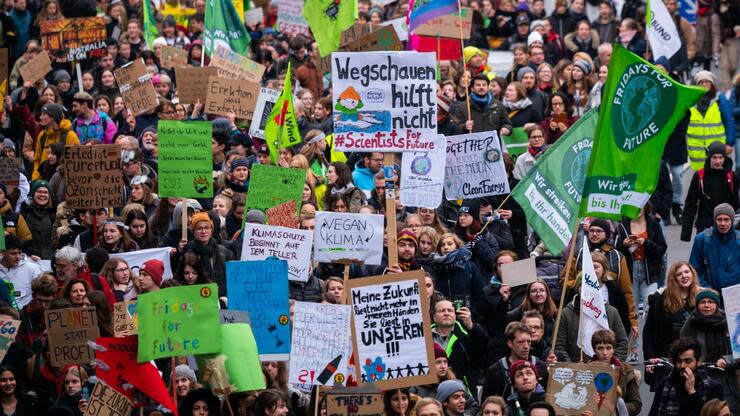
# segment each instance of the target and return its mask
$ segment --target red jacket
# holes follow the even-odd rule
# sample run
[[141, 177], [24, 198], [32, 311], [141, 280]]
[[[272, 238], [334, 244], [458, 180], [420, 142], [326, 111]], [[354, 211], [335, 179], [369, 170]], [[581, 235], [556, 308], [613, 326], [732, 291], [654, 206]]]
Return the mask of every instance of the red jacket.
[[[77, 278], [86, 281], [92, 289], [102, 291], [105, 295], [112, 311], [116, 302], [114, 293], [105, 279], [96, 274], [91, 273], [87, 266], [84, 266], [79, 270]], [[64, 283], [57, 278], [56, 281], [61, 293]]]

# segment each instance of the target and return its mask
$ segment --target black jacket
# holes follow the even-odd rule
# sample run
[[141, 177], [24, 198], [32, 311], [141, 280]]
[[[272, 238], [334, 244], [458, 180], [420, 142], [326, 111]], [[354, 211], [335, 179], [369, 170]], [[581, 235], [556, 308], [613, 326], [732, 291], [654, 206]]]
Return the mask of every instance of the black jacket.
[[653, 402], [648, 416], [660, 416], [661, 405], [668, 401], [667, 395], [671, 388], [675, 388], [677, 401], [674, 405], [678, 410], [678, 413], [670, 413], [679, 416], [692, 416], [699, 415], [705, 403], [712, 399], [723, 399], [723, 390], [721, 385], [707, 376], [704, 372], [699, 371], [695, 375], [696, 379], [695, 386], [696, 392], [690, 396], [686, 391], [683, 382], [677, 382], [672, 375], [666, 377], [658, 384]]
[[509, 119], [513, 127], [522, 127], [528, 123], [539, 123], [541, 120], [541, 116], [532, 104], [525, 108], [515, 112], [516, 113], [510, 112], [509, 115]]
[[[690, 241], [692, 232], [692, 226], [707, 228], [714, 224], [713, 211], [716, 206], [722, 203], [728, 203], [736, 210], [738, 206], [738, 188], [740, 184], [738, 176], [732, 170], [732, 160], [726, 157], [723, 170], [710, 169], [710, 159], [705, 160], [703, 184], [700, 191], [699, 186], [699, 171], [695, 172], [688, 189], [684, 207], [681, 236], [681, 241]], [[733, 176], [733, 189], [731, 190], [728, 181], [728, 176], [731, 172]]]
[[481, 297], [472, 312], [474, 322], [479, 323], [489, 335], [489, 339], [487, 347], [485, 367], [489, 367], [502, 357], [508, 353], [504, 331], [507, 324], [506, 315], [509, 306], [509, 302], [503, 300], [498, 287], [492, 285], [488, 285], [483, 289]]
[[[460, 322], [456, 322], [454, 328], [448, 338], [446, 349], [449, 366], [453, 371], [459, 380], [463, 381], [470, 392], [477, 392], [477, 386], [473, 376], [475, 368], [482, 368], [483, 359], [488, 339], [488, 335], [481, 325], [474, 323], [473, 329], [466, 330]], [[439, 336], [436, 332], [436, 324], [432, 324], [433, 336], [436, 343]]]
[[[471, 117], [474, 123], [473, 132], [480, 132], [497, 131], [503, 127], [512, 128], [511, 124], [508, 117], [508, 113], [499, 100], [493, 99], [487, 106], [483, 106], [475, 102], [471, 99], [470, 107]], [[455, 107], [455, 112], [453, 116], [456, 122], [463, 124], [468, 120], [468, 113], [466, 105], [459, 105]]]
[[[646, 215], [646, 224], [648, 237], [645, 241], [644, 245], [647, 269], [647, 273], [648, 285], [658, 281], [664, 271], [663, 261], [663, 257], [667, 250], [667, 245], [660, 225], [651, 214]], [[630, 219], [626, 218], [621, 221], [617, 228], [618, 237], [616, 243], [616, 247], [625, 257], [629, 265], [634, 262], [632, 255], [629, 250], [624, 244], [624, 240], [632, 233], [631, 228]]]
[[[509, 357], [502, 357], [487, 369], [481, 395], [482, 401], [490, 396], [495, 395], [503, 397], [508, 397], [513, 393], [508, 374], [510, 364]], [[529, 360], [537, 369], [539, 377], [538, 382], [542, 385], [546, 385], [548, 377], [547, 363], [542, 361], [530, 355]]]

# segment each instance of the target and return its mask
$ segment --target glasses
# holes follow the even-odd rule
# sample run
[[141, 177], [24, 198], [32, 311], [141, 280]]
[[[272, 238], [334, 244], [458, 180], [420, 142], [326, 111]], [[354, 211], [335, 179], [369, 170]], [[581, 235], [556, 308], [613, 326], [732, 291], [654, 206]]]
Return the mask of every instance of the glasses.
[[128, 268], [118, 268], [113, 271], [121, 273], [128, 271], [130, 269]]
[[211, 227], [209, 226], [204, 226], [195, 228], [195, 229], [196, 232], [209, 231], [211, 230]]
[[530, 135], [529, 139], [541, 139], [545, 137], [541, 134], [536, 134], [538, 135]]
[[589, 228], [589, 234], [601, 234], [605, 233], [605, 231], [600, 229]]
[[529, 293], [531, 294], [546, 293], [546, 290], [544, 289], [531, 289]]
[[376, 163], [381, 163], [385, 160], [382, 158], [373, 158], [370, 160]]

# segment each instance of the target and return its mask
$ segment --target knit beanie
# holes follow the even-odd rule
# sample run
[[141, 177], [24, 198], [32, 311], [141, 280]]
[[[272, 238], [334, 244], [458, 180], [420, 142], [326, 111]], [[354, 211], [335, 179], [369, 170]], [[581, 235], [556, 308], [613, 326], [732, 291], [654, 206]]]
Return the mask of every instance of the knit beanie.
[[442, 95], [437, 95], [437, 106], [438, 114], [442, 113], [444, 115], [448, 114], [450, 109], [450, 100], [446, 97]]
[[713, 155], [718, 154], [725, 156], [725, 151], [726, 147], [724, 143], [717, 141], [715, 141], [711, 143], [707, 149], [707, 157], [708, 159], [712, 157]]
[[195, 228], [199, 222], [208, 222], [208, 223], [211, 227], [212, 230], [214, 228], [213, 223], [207, 212], [203, 211], [197, 213], [193, 215], [191, 222], [193, 230]]
[[58, 123], [61, 123], [64, 117], [64, 110], [62, 106], [58, 104], [54, 103], [48, 103], [42, 107], [41, 112], [48, 115]]
[[54, 84], [58, 84], [63, 81], [71, 82], [71, 75], [67, 71], [63, 69], [58, 69], [60, 70], [56, 70], [53, 74], [53, 80]]
[[465, 385], [461, 381], [457, 380], [446, 380], [438, 385], [436, 399], [441, 402], [445, 402], [451, 395], [459, 391], [466, 391]]
[[576, 62], [575, 61], [574, 66], [579, 68], [584, 74], [585, 75], [590, 75], [592, 71], [592, 67], [590, 63], [584, 60], [580, 60]]
[[527, 39], [527, 46], [531, 46], [532, 44], [537, 42], [541, 44], [545, 43], [544, 42], [542, 35], [538, 32], [534, 31], [529, 34], [529, 35]]
[[252, 209], [247, 212], [245, 222], [250, 223], [265, 224], [266, 220], [264, 212], [261, 211], [256, 209]]
[[413, 243], [415, 247], [418, 247], [418, 244], [417, 239], [414, 233], [409, 229], [405, 229], [400, 231], [397, 233], [397, 242], [399, 242], [403, 240], [409, 241]]
[[250, 168], [250, 164], [248, 159], [244, 157], [236, 157], [231, 163], [230, 168], [232, 172], [238, 167], [245, 167], [248, 169]]
[[523, 79], [524, 75], [529, 74], [527, 73], [535, 74], [535, 72], [532, 68], [528, 66], [524, 66], [517, 71], [517, 81], [521, 81]]
[[480, 205], [478, 201], [474, 200], [464, 200], [458, 211], [459, 215], [465, 213], [471, 215], [475, 221], [480, 222]]
[[39, 180], [34, 181], [31, 185], [30, 195], [33, 196], [36, 192], [36, 191], [42, 187], [44, 187], [48, 189], [46, 190], [50, 190], [48, 182], [44, 180], [39, 179]]
[[697, 72], [694, 76], [694, 82], [698, 85], [700, 81], [708, 81], [712, 83], [713, 85], [716, 84], [715, 77], [713, 73], [709, 71], [705, 70], [704, 70]]
[[463, 52], [464, 60], [466, 64], [476, 55], [482, 55], [482, 53], [480, 49], [474, 46], [468, 46], [463, 49]]
[[701, 300], [706, 299], [710, 299], [720, 306], [720, 299], [718, 294], [716, 291], [709, 289], [703, 289], [696, 294], [695, 299], [697, 306]]
[[187, 365], [183, 364], [175, 367], [176, 378], [184, 377], [189, 379], [193, 383], [197, 382], [196, 375], [194, 371]]
[[435, 343], [434, 344], [434, 350], [435, 360], [439, 358], [443, 358], [448, 359], [448, 357], [445, 351], [439, 344]]
[[608, 240], [611, 236], [611, 228], [610, 224], [606, 219], [600, 218], [593, 218], [590, 223], [590, 227], [597, 227], [603, 229]]
[[163, 277], [164, 269], [164, 265], [161, 260], [153, 259], [147, 261], [143, 263], [139, 270], [140, 272], [144, 271], [150, 276], [155, 284], [159, 287], [161, 284]]
[[539, 379], [538, 369], [530, 361], [524, 360], [517, 360], [510, 366], [508, 371], [509, 379], [513, 381], [515, 377], [518, 370], [525, 368], [531, 368], [535, 374], [535, 377]]
[[713, 219], [716, 219], [720, 215], [726, 215], [730, 217], [730, 218], [734, 220], [735, 212], [731, 205], [727, 203], [723, 203], [718, 205], [714, 208], [713, 215]]

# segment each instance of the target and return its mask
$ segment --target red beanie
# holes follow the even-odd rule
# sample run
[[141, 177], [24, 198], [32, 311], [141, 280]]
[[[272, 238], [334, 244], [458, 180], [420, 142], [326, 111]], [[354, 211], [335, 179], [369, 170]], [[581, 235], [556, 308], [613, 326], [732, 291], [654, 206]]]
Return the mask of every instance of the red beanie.
[[139, 270], [145, 272], [152, 277], [152, 279], [157, 286], [161, 286], [164, 270], [164, 265], [162, 261], [156, 259], [152, 259], [147, 261], [143, 263]]
[[445, 351], [439, 344], [435, 343], [434, 344], [434, 350], [435, 360], [439, 358], [443, 358], [448, 359], [448, 357]]
[[538, 369], [529, 361], [525, 360], [518, 360], [511, 364], [508, 371], [509, 379], [513, 381], [515, 377], [516, 373], [519, 369], [527, 368], [531, 368], [535, 374], [535, 378], [539, 379]]

